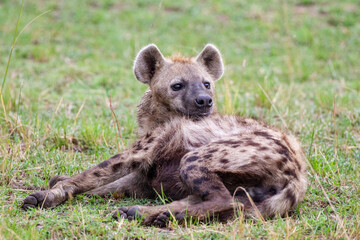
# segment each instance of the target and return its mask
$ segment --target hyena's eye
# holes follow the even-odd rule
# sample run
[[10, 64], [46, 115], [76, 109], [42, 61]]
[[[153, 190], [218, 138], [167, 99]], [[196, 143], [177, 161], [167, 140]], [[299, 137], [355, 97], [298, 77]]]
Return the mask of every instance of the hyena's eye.
[[210, 89], [210, 83], [209, 82], [205, 82], [204, 85], [207, 89]]
[[183, 84], [179, 83], [172, 85], [171, 87], [173, 91], [178, 91], [182, 89], [184, 87]]

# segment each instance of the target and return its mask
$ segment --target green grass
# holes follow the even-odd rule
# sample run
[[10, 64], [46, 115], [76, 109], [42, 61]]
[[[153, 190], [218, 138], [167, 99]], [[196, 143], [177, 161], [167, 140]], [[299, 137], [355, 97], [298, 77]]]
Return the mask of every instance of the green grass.
[[[337, 1], [329, 0], [213, 1], [201, 1], [195, 5], [190, 1], [117, 1], [113, 0], [55, 1], [25, 1], [18, 32], [33, 19], [46, 11], [51, 10], [30, 24], [22, 33], [15, 46], [2, 93], [6, 112], [0, 108], [0, 239], [82, 238], [195, 239], [269, 238], [273, 239], [324, 238], [360, 238], [360, 143], [360, 37], [360, 3], [356, 0]], [[34, 210], [25, 212], [20, 209], [22, 199], [29, 193], [46, 187], [51, 176], [62, 174], [76, 174], [106, 159], [132, 143], [136, 136], [136, 106], [146, 88], [133, 77], [132, 70], [133, 60], [138, 50], [150, 42], [156, 43], [165, 55], [180, 51], [186, 55], [196, 55], [208, 41], [215, 44], [222, 50], [227, 72], [217, 84], [217, 103], [220, 112], [255, 117], [282, 128], [286, 125], [301, 141], [309, 161], [309, 186], [305, 199], [291, 216], [266, 221], [241, 219], [226, 223], [191, 224], [183, 228], [171, 222], [168, 230], [140, 226], [137, 222], [113, 221], [108, 214], [118, 206], [138, 204], [161, 204], [160, 200], [123, 199], [119, 200], [80, 196], [52, 210]], [[21, 1], [5, 0], [0, 2], [0, 65], [1, 81], [4, 76], [21, 6]], [[113, 109], [119, 122], [123, 145], [119, 138], [109, 106], [110, 95]]]

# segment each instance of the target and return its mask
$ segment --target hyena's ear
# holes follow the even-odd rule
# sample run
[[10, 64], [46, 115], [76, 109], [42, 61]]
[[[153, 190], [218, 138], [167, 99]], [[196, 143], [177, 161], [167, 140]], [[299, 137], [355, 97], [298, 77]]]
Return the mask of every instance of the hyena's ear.
[[200, 64], [205, 67], [206, 71], [216, 80], [220, 79], [224, 72], [224, 67], [220, 51], [213, 45], [211, 44], [207, 44], [199, 55], [196, 57], [196, 61]]
[[166, 64], [166, 59], [165, 59], [160, 51], [155, 44], [151, 44], [141, 49], [137, 56], [135, 60], [133, 69], [135, 75], [138, 80], [146, 84], [150, 84], [150, 82], [154, 76], [156, 72], [157, 71], [163, 66]]

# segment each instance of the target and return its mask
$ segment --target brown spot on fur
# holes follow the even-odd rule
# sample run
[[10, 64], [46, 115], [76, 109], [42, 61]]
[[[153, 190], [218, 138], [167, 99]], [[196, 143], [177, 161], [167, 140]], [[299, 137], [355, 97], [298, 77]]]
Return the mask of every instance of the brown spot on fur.
[[281, 170], [282, 170], [284, 166], [288, 161], [289, 160], [285, 157], [282, 157], [277, 163], [278, 168]]
[[221, 141], [217, 141], [216, 143], [221, 144], [230, 145], [237, 144], [241, 144], [242, 142], [243, 141], [231, 140], [219, 140]]
[[294, 170], [290, 169], [287, 170], [286, 171], [285, 169], [284, 174], [292, 176], [295, 178], [297, 178], [297, 175]]
[[208, 192], [210, 191], [206, 191], [202, 193], [201, 196], [202, 199], [206, 198], [210, 193]]
[[104, 161], [99, 164], [98, 165], [99, 168], [106, 168], [109, 164], [109, 160], [105, 160], [107, 161]]
[[113, 172], [115, 172], [119, 170], [121, 168], [122, 164], [121, 162], [119, 163], [115, 163], [117, 164], [112, 165], [112, 167], [111, 167]]
[[292, 190], [293, 189], [287, 189], [285, 193], [286, 194], [286, 198], [289, 199], [291, 206], [292, 207], [293, 207], [296, 201], [296, 198]]
[[181, 172], [181, 177], [184, 179], [182, 180], [187, 180], [188, 179], [188, 175], [183, 169]]
[[221, 159], [220, 162], [224, 164], [230, 163], [229, 162], [229, 160], [227, 159]]
[[204, 167], [199, 167], [199, 170], [202, 172], [208, 174], [206, 173], [210, 173], [209, 172], [208, 168]]
[[260, 147], [259, 146], [258, 151], [265, 151], [269, 149], [268, 147], [264, 146]]
[[301, 166], [297, 160], [298, 159], [294, 158], [295, 163], [297, 166], [298, 170], [302, 171], [301, 170]]
[[256, 147], [260, 146], [260, 144], [255, 142], [251, 140], [248, 140], [245, 145], [246, 146], [252, 146]]
[[255, 130], [254, 135], [259, 136], [266, 137], [264, 138], [270, 139], [272, 137], [269, 133], [262, 131], [256, 131]]
[[210, 150], [209, 149], [208, 153], [214, 153], [218, 151], [218, 149], [216, 148], [214, 148]]
[[186, 161], [189, 162], [193, 162], [199, 159], [198, 158], [197, 156], [191, 156], [187, 158]]
[[152, 137], [148, 139], [147, 143], [149, 144], [153, 142], [154, 138]]
[[113, 156], [107, 160], [102, 162], [99, 164], [98, 165], [99, 168], [105, 168], [109, 165], [111, 161], [118, 159], [120, 156], [120, 154], [117, 154]]
[[213, 190], [219, 190], [222, 189], [218, 186], [211, 186], [210, 189]]
[[281, 160], [280, 160], [276, 162], [277, 167], [279, 170], [283, 170], [284, 165], [285, 163]]
[[208, 154], [203, 156], [205, 157], [203, 158], [211, 158], [212, 156], [212, 154]]
[[101, 176], [100, 172], [96, 171], [93, 173], [94, 176], [99, 177]]
[[277, 151], [278, 153], [285, 156], [289, 161], [293, 161], [293, 160], [289, 154], [290, 153], [288, 149], [286, 147], [284, 148], [279, 148]]
[[275, 143], [276, 144], [279, 146], [279, 149], [277, 149], [277, 152], [282, 155], [286, 156], [287, 159], [291, 161], [293, 161], [293, 159], [291, 158], [289, 149], [283, 144], [282, 145], [281, 141], [277, 140], [278, 139], [271, 138]]
[[133, 162], [132, 161], [131, 166], [132, 169], [136, 169], [140, 166], [140, 162]]
[[187, 167], [186, 170], [186, 171], [190, 171], [194, 169], [195, 167], [196, 169], [196, 165], [191, 165]]
[[201, 178], [194, 179], [193, 182], [195, 185], [198, 185], [202, 183], [211, 180], [207, 177], [199, 177]]
[[273, 176], [273, 174], [269, 169], [265, 169], [266, 173], [270, 176]]

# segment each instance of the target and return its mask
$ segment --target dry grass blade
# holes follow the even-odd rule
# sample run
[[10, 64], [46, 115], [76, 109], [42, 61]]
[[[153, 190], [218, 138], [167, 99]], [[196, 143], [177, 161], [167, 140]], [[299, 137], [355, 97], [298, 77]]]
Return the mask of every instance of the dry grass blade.
[[274, 109], [278, 115], [282, 122], [285, 128], [288, 130], [288, 127], [285, 121], [281, 115], [280, 114], [280, 113], [275, 105], [267, 93], [258, 82], [257, 84], [258, 86], [262, 91], [270, 103], [271, 105]]
[[[112, 106], [111, 96], [109, 96], [109, 106], [111, 111], [114, 124], [114, 128], [117, 133], [116, 138], [118, 148], [118, 152], [121, 152], [121, 148], [122, 146], [123, 149], [124, 145], [123, 140], [122, 138], [120, 125], [117, 118]], [[121, 147], [120, 146], [119, 139], [120, 138], [121, 143]]]
[[236, 192], [240, 189], [244, 191], [250, 202], [258, 219], [264, 224], [266, 223], [264, 218], [257, 207], [250, 195], [248, 193], [245, 188], [241, 187], [237, 187], [234, 192], [233, 197], [234, 198], [235, 198]]
[[75, 117], [74, 124], [75, 127], [78, 118], [85, 104], [86, 100], [87, 99], [85, 99], [79, 109]]
[[5, 104], [3, 98], [3, 91], [7, 76], [7, 75], [11, 60], [13, 51], [15, 47], [16, 43], [18, 39], [28, 26], [30, 25], [39, 18], [49, 12], [51, 11], [49, 10], [44, 12], [40, 14], [27, 23], [23, 29], [17, 34], [19, 23], [20, 25], [20, 21], [23, 9], [24, 3], [24, 1], [22, 1], [20, 10], [16, 26], [14, 33], [13, 41], [11, 45], [10, 52], [8, 57], [7, 66], [6, 66], [4, 75], [0, 90], [0, 95], [1, 103], [6, 121], [8, 121]]
[[334, 133], [334, 162], [335, 162], [338, 175], [338, 176], [340, 180], [342, 186], [343, 184], [343, 180], [342, 180], [338, 165], [337, 160], [337, 132], [336, 115], [336, 97], [334, 94], [333, 109], [333, 115]]

